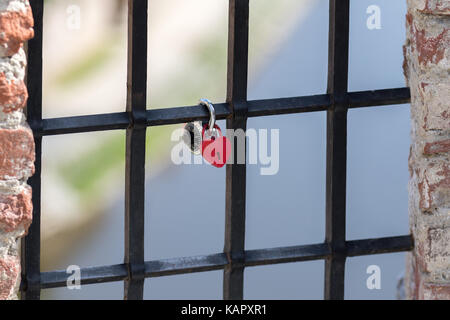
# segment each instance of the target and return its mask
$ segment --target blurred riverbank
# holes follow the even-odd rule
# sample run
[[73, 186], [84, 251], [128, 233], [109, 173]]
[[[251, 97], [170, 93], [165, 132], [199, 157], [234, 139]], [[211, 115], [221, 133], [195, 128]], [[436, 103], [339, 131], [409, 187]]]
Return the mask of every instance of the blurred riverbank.
[[[126, 6], [120, 10], [108, 0], [70, 0], [50, 1], [45, 2], [44, 45], [43, 113], [45, 118], [124, 111], [126, 95], [127, 43]], [[66, 256], [71, 254], [71, 248], [77, 247], [78, 240], [96, 229], [103, 220], [109, 205], [123, 196], [125, 140], [125, 132], [99, 132], [50, 137], [45, 137], [43, 145], [42, 194], [42, 223], [43, 227], [42, 252], [43, 269], [48, 269]], [[161, 108], [182, 105], [195, 105], [200, 97], [207, 97], [213, 101], [221, 102], [225, 100], [228, 1], [194, 0], [190, 1], [176, 0], [164, 1], [149, 1], [148, 108]], [[253, 74], [273, 55], [289, 34], [296, 21], [308, 13], [312, 1], [281, 0], [274, 7], [271, 1], [260, 1], [252, 5], [250, 57]], [[175, 126], [150, 128], [147, 141], [148, 159], [152, 173], [162, 172], [167, 167], [168, 137]]]
[[[247, 173], [247, 204], [246, 249], [255, 249], [323, 242], [325, 226], [325, 179], [326, 113], [314, 113], [249, 119], [248, 128], [280, 128], [280, 171], [275, 176], [259, 176], [260, 166], [249, 165]], [[347, 240], [408, 234], [407, 196], [409, 135], [409, 105], [350, 110], [348, 123]], [[145, 260], [222, 252], [223, 248], [225, 182], [225, 170], [207, 166], [172, 165], [168, 154], [149, 148], [150, 157], [154, 152], [169, 166], [163, 171], [154, 171], [154, 163], [150, 158], [146, 191], [146, 218]], [[252, 61], [249, 78], [249, 99], [298, 96], [322, 93], [326, 90], [328, 43], [328, 0], [315, 0], [309, 12], [297, 20], [289, 34], [258, 68]], [[366, 26], [366, 8], [373, 3], [368, 0], [352, 1], [351, 11], [349, 87], [351, 91], [405, 86], [402, 71], [405, 3], [386, 0], [378, 0], [382, 12], [382, 29], [369, 31]], [[324, 261], [306, 262], [247, 268], [245, 272], [245, 299], [322, 299], [323, 293]], [[122, 263], [124, 247], [123, 189], [115, 193], [116, 201], [105, 201], [106, 213], [92, 229], [96, 231], [79, 234], [66, 249], [66, 256], [47, 266], [53, 269], [64, 269], [69, 265], [89, 266]], [[404, 268], [404, 253], [348, 258], [346, 266], [346, 299], [395, 299], [397, 279]], [[222, 271], [195, 274], [147, 279], [145, 286], [145, 299], [221, 299]], [[83, 287], [79, 290], [55, 289], [43, 291], [49, 299], [121, 299], [123, 295], [123, 284], [118, 282]], [[226, 56], [218, 55], [218, 81], [211, 86], [192, 85], [192, 97], [177, 101], [183, 104], [195, 104], [198, 97], [211, 95], [215, 101], [223, 101]], [[372, 264], [381, 268], [381, 290], [369, 290], [366, 285], [367, 269]], [[186, 80], [179, 85], [173, 84], [166, 92], [171, 94], [200, 80], [191, 76], [195, 70], [186, 72]], [[267, 29], [279, 27], [279, 21], [271, 19]], [[170, 137], [161, 134], [162, 145], [166, 145]], [[215, 97], [212, 90], [217, 86], [221, 91]], [[266, 55], [252, 48], [253, 55]], [[200, 58], [199, 64], [207, 63], [208, 59]], [[224, 34], [220, 44], [227, 45]], [[155, 133], [151, 127], [150, 141]], [[270, 45], [272, 41], [266, 40], [264, 45]], [[222, 26], [226, 31], [226, 18]], [[209, 69], [208, 75], [216, 74]], [[117, 174], [124, 173], [121, 167]]]

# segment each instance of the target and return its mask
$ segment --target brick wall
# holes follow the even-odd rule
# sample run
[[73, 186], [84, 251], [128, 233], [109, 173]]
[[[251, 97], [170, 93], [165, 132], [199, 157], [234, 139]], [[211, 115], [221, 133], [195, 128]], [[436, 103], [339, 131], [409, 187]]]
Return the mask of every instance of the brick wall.
[[20, 263], [17, 242], [26, 232], [31, 222], [32, 214], [31, 191], [26, 181], [34, 173], [34, 141], [32, 133], [25, 121], [23, 112], [27, 99], [27, 91], [24, 81], [26, 66], [26, 58], [23, 48], [23, 43], [33, 37], [33, 20], [28, 0], [0, 0], [0, 299], [15, 299], [20, 277]]
[[410, 227], [415, 241], [415, 249], [408, 257], [407, 265], [406, 284], [407, 297], [411, 299], [450, 299], [450, 163], [449, 159], [450, 141], [450, 0], [407, 0], [408, 5], [407, 22], [407, 40], [404, 48], [405, 58], [405, 75], [411, 89], [411, 116], [412, 120], [411, 145], [409, 164], [410, 175], [409, 194]]

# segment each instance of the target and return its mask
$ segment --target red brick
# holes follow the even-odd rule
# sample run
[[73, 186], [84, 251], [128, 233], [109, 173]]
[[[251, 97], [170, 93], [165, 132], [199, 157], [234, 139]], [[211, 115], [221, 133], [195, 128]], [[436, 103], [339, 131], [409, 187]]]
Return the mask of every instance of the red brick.
[[9, 298], [12, 294], [20, 274], [20, 266], [19, 259], [16, 257], [8, 255], [4, 257], [0, 257], [0, 300], [5, 300]]
[[16, 129], [0, 129], [0, 180], [7, 180], [13, 178], [18, 179], [22, 179], [26, 178], [34, 173], [34, 162], [35, 158], [34, 149], [34, 141], [32, 132], [29, 128], [23, 127]]
[[26, 230], [27, 230], [32, 220], [32, 209], [31, 192], [31, 188], [27, 186], [21, 193], [13, 195], [6, 195], [0, 196], [0, 228], [7, 232], [10, 232], [17, 229], [20, 225]]
[[440, 34], [435, 37], [426, 37], [426, 30], [419, 30], [415, 29], [414, 33], [415, 37], [415, 46], [418, 52], [418, 60], [421, 65], [426, 65], [430, 63], [437, 64], [444, 58], [445, 51], [449, 44], [449, 29], [444, 29]]
[[418, 10], [419, 12], [427, 14], [440, 15], [450, 15], [450, 1], [446, 0], [425, 0], [425, 5], [423, 9]]
[[447, 140], [442, 140], [433, 142], [429, 142], [425, 144], [424, 149], [424, 154], [429, 155], [435, 155], [444, 153], [448, 153], [450, 150], [450, 139], [445, 139]]
[[8, 49], [6, 53], [7, 56], [10, 56], [18, 52], [24, 42], [30, 39], [34, 36], [34, 32], [33, 28], [34, 22], [31, 10], [29, 6], [25, 11], [4, 11], [0, 13], [0, 30], [2, 30], [0, 37], [0, 45], [6, 45]]
[[26, 87], [24, 81], [20, 80], [7, 80], [5, 74], [0, 72], [0, 108], [2, 108], [3, 112], [7, 113], [21, 109], [25, 107], [28, 96]]
[[450, 300], [450, 284], [440, 284], [430, 283], [426, 283], [421, 286], [419, 294], [419, 299], [424, 300]]

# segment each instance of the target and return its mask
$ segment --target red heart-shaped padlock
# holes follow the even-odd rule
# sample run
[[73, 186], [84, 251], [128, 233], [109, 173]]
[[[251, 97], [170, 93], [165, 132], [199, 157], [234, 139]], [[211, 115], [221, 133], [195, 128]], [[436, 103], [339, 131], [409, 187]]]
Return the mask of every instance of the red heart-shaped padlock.
[[223, 167], [226, 163], [228, 158], [231, 153], [231, 143], [226, 137], [222, 135], [221, 129], [216, 124], [213, 129], [216, 129], [211, 132], [208, 128], [207, 130], [208, 125], [203, 126], [202, 139], [202, 155], [204, 159], [212, 165], [219, 168]]

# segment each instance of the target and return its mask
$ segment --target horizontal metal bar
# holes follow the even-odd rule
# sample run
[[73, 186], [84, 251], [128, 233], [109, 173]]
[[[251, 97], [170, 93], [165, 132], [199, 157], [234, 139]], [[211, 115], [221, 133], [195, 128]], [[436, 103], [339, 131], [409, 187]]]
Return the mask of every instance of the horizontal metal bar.
[[122, 129], [126, 129], [130, 124], [130, 118], [128, 112], [122, 112], [118, 113], [102, 114], [80, 116], [44, 119], [42, 122], [42, 128], [34, 128], [32, 124], [30, 124], [35, 134], [44, 136], [88, 132], [101, 131]]
[[[147, 110], [147, 125], [150, 126], [168, 125], [172, 124], [183, 123], [196, 120], [209, 120], [209, 113], [207, 108], [196, 106], [192, 106], [180, 107], [161, 109], [153, 109]], [[231, 115], [230, 111], [227, 103], [221, 103], [219, 104], [214, 104], [214, 108], [216, 112], [216, 119], [224, 119]]]
[[321, 95], [299, 97], [283, 98], [276, 99], [260, 100], [248, 101], [248, 117], [254, 117], [275, 115], [321, 111], [326, 111], [330, 104], [330, 98], [328, 94], [323, 94]]
[[396, 237], [390, 237], [373, 239], [359, 240], [347, 241], [346, 244], [347, 252], [347, 256], [352, 257], [357, 256], [399, 252], [412, 250], [414, 246], [413, 239], [411, 236], [398, 236]]
[[[89, 267], [81, 269], [81, 285], [95, 284], [118, 281], [122, 281], [128, 277], [128, 272], [126, 264], [119, 264], [117, 265], [104, 266], [96, 267]], [[65, 287], [67, 284], [67, 280], [70, 275], [64, 270], [58, 270], [60, 271], [42, 272], [41, 275], [41, 288], [44, 289], [61, 287]]]
[[245, 266], [256, 266], [295, 262], [324, 259], [330, 254], [328, 246], [324, 243], [318, 244], [298, 246], [264, 249], [246, 251], [245, 256]]
[[410, 88], [397, 88], [395, 89], [388, 89], [369, 91], [352, 92], [348, 94], [349, 100], [349, 108], [369, 107], [376, 106], [380, 106], [398, 104], [404, 104], [410, 102]]
[[[41, 128], [35, 127], [30, 123], [36, 136], [44, 136], [88, 132], [125, 129], [131, 125], [130, 115], [126, 112], [44, 119]], [[331, 102], [328, 94], [320, 95], [248, 101], [248, 116], [253, 117], [299, 113], [325, 111], [329, 108]], [[349, 108], [357, 108], [408, 103], [410, 99], [410, 93], [409, 88], [398, 88], [370, 91], [353, 92], [348, 94]], [[155, 126], [175, 124], [198, 120], [205, 120], [209, 118], [208, 110], [196, 106], [146, 110], [147, 126]], [[217, 119], [225, 119], [232, 116], [227, 103], [220, 103], [215, 105]]]
[[[247, 267], [276, 264], [324, 259], [330, 256], [330, 250], [326, 243], [317, 244], [252, 250], [245, 251], [245, 261], [244, 265]], [[225, 253], [217, 253], [208, 255], [167, 259], [158, 260], [145, 262], [145, 278], [211, 271], [223, 269], [229, 262]], [[350, 257], [386, 253], [391, 253], [411, 250], [413, 247], [413, 241], [410, 235], [372, 239], [354, 240], [346, 242], [347, 254]], [[81, 268], [81, 284], [83, 285], [127, 280], [128, 273], [126, 264], [117, 264], [117, 265]], [[65, 270], [61, 271], [41, 272], [41, 289], [62, 287], [66, 286], [68, 275]]]
[[155, 261], [146, 262], [146, 277], [158, 277], [171, 275], [191, 273], [218, 270], [223, 269], [228, 262], [226, 255], [222, 253], [208, 255], [168, 259]]

